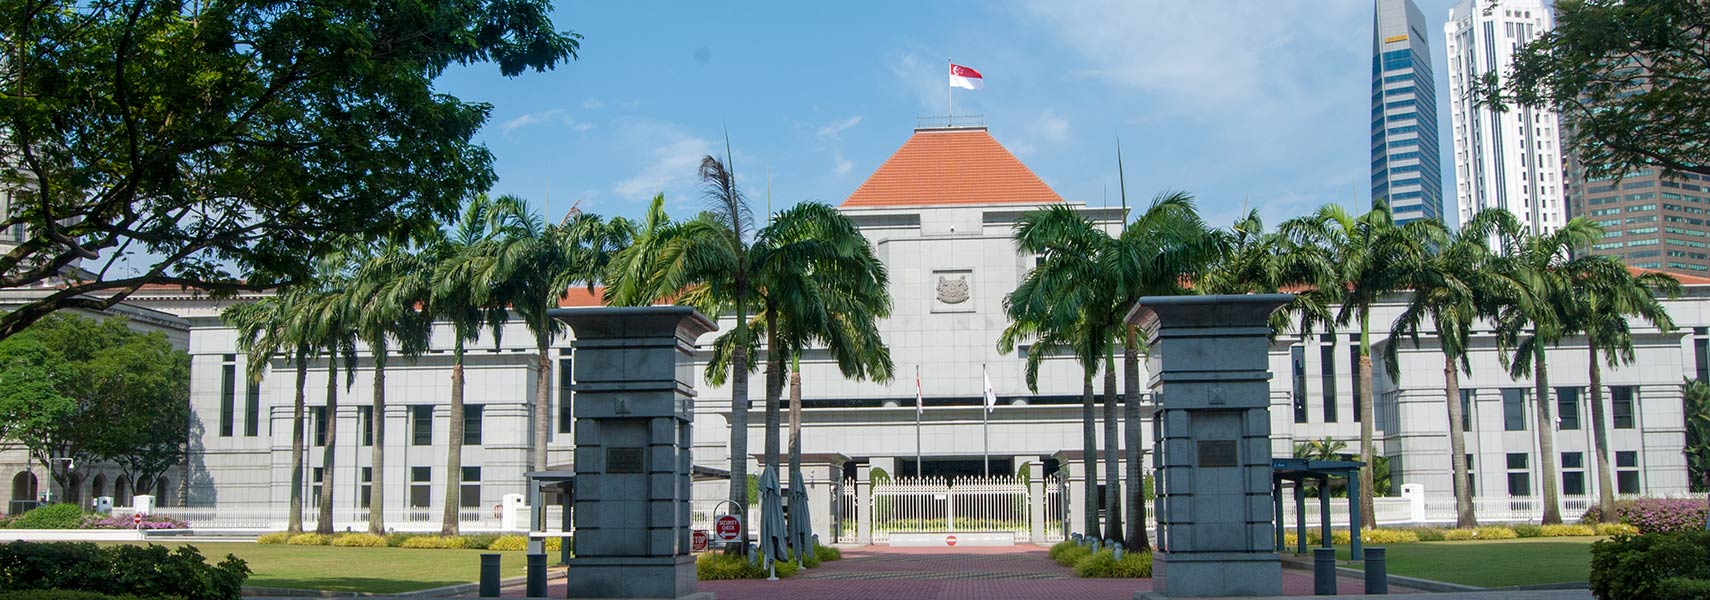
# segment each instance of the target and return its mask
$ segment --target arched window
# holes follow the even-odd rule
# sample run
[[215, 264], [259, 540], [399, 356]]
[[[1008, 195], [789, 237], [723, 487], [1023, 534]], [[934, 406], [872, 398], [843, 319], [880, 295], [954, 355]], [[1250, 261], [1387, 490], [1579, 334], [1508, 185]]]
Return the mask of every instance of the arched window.
[[106, 476], [103, 474], [97, 474], [94, 478], [92, 483], [91, 494], [92, 498], [97, 498], [107, 495]]
[[122, 475], [116, 478], [114, 496], [114, 506], [131, 506], [132, 502], [130, 479], [126, 476]]
[[156, 507], [163, 507], [168, 506], [167, 498], [168, 499], [169, 482], [166, 476], [159, 476], [154, 481], [154, 489], [155, 503]]
[[5, 512], [11, 514], [17, 514], [27, 511], [37, 499], [37, 480], [33, 473], [26, 471], [16, 473], [12, 480], [11, 503], [7, 505]]

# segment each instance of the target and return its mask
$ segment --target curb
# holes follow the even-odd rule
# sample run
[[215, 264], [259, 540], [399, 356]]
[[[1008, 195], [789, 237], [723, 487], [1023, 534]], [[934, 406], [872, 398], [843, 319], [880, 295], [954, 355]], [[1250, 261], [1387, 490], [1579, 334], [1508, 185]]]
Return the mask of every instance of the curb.
[[[462, 596], [472, 596], [479, 592], [479, 583], [469, 583], [407, 592], [391, 593], [336, 591], [255, 586], [244, 586], [240, 592], [245, 599], [274, 598], [406, 598]], [[527, 575], [503, 579], [499, 582], [501, 588], [527, 584]], [[547, 580], [551, 581], [564, 578], [566, 571], [559, 569], [549, 569]]]

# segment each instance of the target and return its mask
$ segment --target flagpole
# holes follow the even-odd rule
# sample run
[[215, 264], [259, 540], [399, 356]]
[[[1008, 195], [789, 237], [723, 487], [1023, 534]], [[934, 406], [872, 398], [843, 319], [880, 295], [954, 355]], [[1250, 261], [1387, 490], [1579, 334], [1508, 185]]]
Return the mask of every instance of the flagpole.
[[[954, 86], [949, 85], [947, 76], [947, 96], [948, 100], [947, 117], [947, 127], [953, 127], [953, 94]], [[948, 67], [947, 75], [953, 74], [954, 70], [953, 59], [947, 56], [947, 63]]]
[[[982, 395], [981, 406], [983, 418], [982, 432], [983, 442], [983, 453], [984, 473], [986, 477], [990, 478], [989, 445], [989, 416], [992, 407], [988, 403], [986, 396], [988, 391], [982, 389]], [[982, 363], [982, 373], [985, 374], [986, 365]], [[989, 375], [985, 375], [986, 381], [989, 381]]]

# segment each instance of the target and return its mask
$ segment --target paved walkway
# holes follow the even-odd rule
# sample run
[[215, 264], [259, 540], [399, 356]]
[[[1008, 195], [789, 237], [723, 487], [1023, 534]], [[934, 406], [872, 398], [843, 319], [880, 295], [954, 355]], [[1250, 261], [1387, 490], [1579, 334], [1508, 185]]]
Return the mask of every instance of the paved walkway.
[[[807, 598], [830, 600], [893, 600], [901, 598], [928, 600], [995, 600], [1040, 598], [1050, 600], [1131, 600], [1137, 591], [1150, 591], [1152, 580], [1081, 579], [1050, 560], [1044, 547], [1025, 545], [1008, 548], [969, 548], [952, 551], [932, 548], [896, 548], [877, 546], [844, 550], [844, 558], [780, 581], [749, 580], [700, 582], [699, 590], [714, 592], [720, 600], [796, 600]], [[1286, 569], [1282, 572], [1284, 594], [1309, 595], [1312, 591], [1311, 573]], [[1339, 593], [1359, 594], [1364, 585], [1356, 579], [1339, 580]], [[550, 585], [549, 597], [562, 598], [566, 595], [562, 579]], [[504, 589], [506, 597], [522, 597], [524, 590], [521, 586]]]

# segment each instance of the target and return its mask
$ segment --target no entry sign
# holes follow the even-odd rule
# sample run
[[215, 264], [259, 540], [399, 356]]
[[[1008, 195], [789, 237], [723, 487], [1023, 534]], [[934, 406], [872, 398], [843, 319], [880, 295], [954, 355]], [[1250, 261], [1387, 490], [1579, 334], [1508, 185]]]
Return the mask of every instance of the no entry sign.
[[719, 516], [715, 521], [714, 532], [715, 539], [720, 542], [735, 542], [742, 538], [742, 521], [738, 516], [728, 514]]
[[957, 539], [955, 535], [948, 535], [945, 539], [945, 544], [952, 547], [957, 544]]

